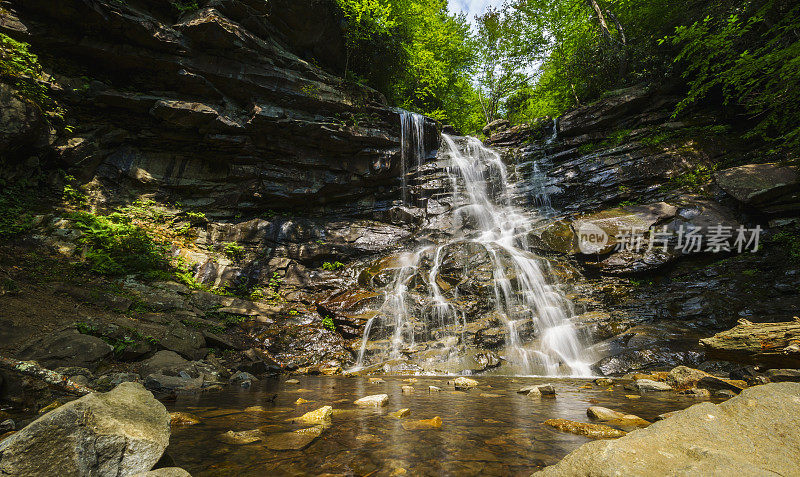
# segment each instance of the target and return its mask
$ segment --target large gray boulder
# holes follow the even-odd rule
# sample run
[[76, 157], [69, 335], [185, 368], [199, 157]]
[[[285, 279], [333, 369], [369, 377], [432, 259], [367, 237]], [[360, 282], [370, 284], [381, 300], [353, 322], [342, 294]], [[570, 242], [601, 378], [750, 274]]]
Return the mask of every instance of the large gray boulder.
[[765, 164], [751, 164], [727, 169], [720, 171], [715, 174], [716, 183], [726, 192], [737, 200], [747, 205], [772, 213], [779, 213], [800, 210], [800, 175], [797, 167], [780, 165], [775, 163], [767, 163]]
[[107, 393], [90, 394], [62, 406], [42, 416], [20, 431], [0, 443], [0, 475], [25, 477], [52, 476], [125, 476], [149, 471], [161, 457], [169, 442], [170, 430], [170, 417], [165, 407], [138, 383], [124, 383]]
[[615, 440], [589, 442], [565, 457], [562, 461], [539, 472], [537, 476], [624, 476], [704, 475], [708, 476], [757, 475], [797, 475], [800, 464], [800, 383], [776, 383], [746, 389], [738, 396], [718, 405], [706, 402], [695, 405], [664, 420]]

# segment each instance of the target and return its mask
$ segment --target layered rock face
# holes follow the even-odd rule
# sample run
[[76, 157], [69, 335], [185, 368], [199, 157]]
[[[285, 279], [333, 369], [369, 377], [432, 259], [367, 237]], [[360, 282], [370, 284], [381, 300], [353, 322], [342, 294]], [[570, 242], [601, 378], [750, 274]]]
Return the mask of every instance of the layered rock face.
[[[6, 32], [32, 44], [46, 66], [51, 67], [55, 84], [69, 109], [68, 120], [77, 124], [76, 135], [57, 144], [59, 160], [77, 169], [84, 180], [92, 182], [95, 203], [123, 203], [144, 195], [225, 216], [275, 209], [319, 206], [346, 200], [353, 210], [371, 211], [376, 202], [392, 198], [399, 183], [399, 119], [377, 92], [346, 82], [312, 63], [320, 63], [339, 74], [343, 55], [342, 39], [333, 2], [304, 0], [299, 2], [246, 0], [229, 2], [201, 2], [201, 8], [180, 11], [170, 2], [58, 2], [10, 2], [10, 14], [19, 21], [4, 23]], [[429, 134], [428, 151], [436, 147], [436, 134]]]

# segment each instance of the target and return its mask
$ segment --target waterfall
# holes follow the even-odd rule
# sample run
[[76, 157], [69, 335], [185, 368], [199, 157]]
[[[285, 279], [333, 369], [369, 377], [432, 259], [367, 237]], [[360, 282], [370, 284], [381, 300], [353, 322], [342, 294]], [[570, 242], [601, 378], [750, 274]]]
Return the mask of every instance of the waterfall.
[[446, 265], [449, 274], [463, 272], [466, 281], [483, 270], [489, 278], [485, 295], [480, 298], [489, 308], [481, 319], [499, 323], [505, 344], [501, 355], [508, 374], [588, 376], [592, 373], [572, 319], [574, 315], [571, 304], [561, 291], [546, 261], [530, 253], [526, 236], [539, 216], [536, 210], [528, 211], [512, 206], [510, 198], [513, 185], [509, 183], [507, 170], [498, 153], [485, 147], [477, 138], [454, 138], [443, 134], [439, 160], [444, 164], [452, 187], [450, 195], [453, 234], [439, 243], [425, 245], [397, 256], [393, 279], [385, 291], [385, 300], [375, 316], [367, 321], [357, 362], [357, 370], [366, 364], [368, 344], [378, 348], [377, 357], [383, 361], [400, 360], [409, 355], [423, 371], [460, 372], [467, 367], [457, 368], [477, 347], [465, 342], [465, 334], [476, 318], [468, 315], [461, 302], [467, 295], [456, 286], [451, 287], [442, 271]]
[[532, 164], [531, 179], [531, 189], [533, 193], [533, 202], [539, 208], [542, 215], [551, 216], [554, 212], [547, 188], [548, 178], [546, 172], [551, 166], [547, 149], [555, 142], [558, 136], [558, 125], [557, 118], [553, 118], [553, 123], [551, 135], [544, 142], [545, 156], [540, 159], [533, 160]]
[[424, 136], [424, 122], [425, 118], [423, 115], [406, 111], [400, 111], [401, 131], [401, 156], [402, 198], [403, 204], [408, 204], [408, 175], [412, 166], [419, 167], [425, 159]]

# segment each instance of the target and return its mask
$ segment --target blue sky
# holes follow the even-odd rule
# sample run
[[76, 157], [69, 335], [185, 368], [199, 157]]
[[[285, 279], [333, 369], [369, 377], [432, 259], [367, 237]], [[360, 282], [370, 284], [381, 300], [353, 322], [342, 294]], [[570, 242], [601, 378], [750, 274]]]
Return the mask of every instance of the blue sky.
[[459, 13], [463, 12], [467, 14], [467, 19], [474, 24], [474, 17], [485, 12], [486, 8], [490, 6], [500, 6], [503, 2], [503, 0], [449, 0], [449, 10], [454, 13]]

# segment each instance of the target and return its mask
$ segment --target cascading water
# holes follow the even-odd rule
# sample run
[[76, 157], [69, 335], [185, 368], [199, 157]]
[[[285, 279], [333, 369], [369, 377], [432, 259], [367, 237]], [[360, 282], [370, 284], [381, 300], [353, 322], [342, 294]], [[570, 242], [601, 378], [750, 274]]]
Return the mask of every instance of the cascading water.
[[[456, 373], [470, 369], [463, 364], [477, 355], [485, 356], [481, 349], [468, 342], [468, 334], [484, 325], [477, 333], [483, 340], [497, 329], [504, 342], [501, 357], [506, 374], [587, 376], [591, 374], [577, 331], [570, 319], [574, 316], [571, 304], [560, 290], [548, 262], [530, 253], [526, 238], [539, 216], [535, 210], [527, 212], [510, 204], [511, 187], [505, 166], [499, 154], [487, 148], [476, 138], [454, 138], [443, 134], [439, 161], [444, 164], [452, 187], [449, 197], [452, 233], [448, 238], [393, 257], [393, 278], [385, 289], [385, 301], [366, 325], [357, 362], [357, 369], [378, 362], [411, 360], [418, 371]], [[404, 142], [404, 146], [422, 143], [421, 138]]]
[[410, 168], [413, 166], [419, 167], [423, 161], [425, 156], [424, 145], [424, 125], [425, 117], [419, 114], [406, 111], [400, 111], [401, 125], [401, 158], [402, 180], [402, 200], [404, 204], [408, 204], [408, 176]]

